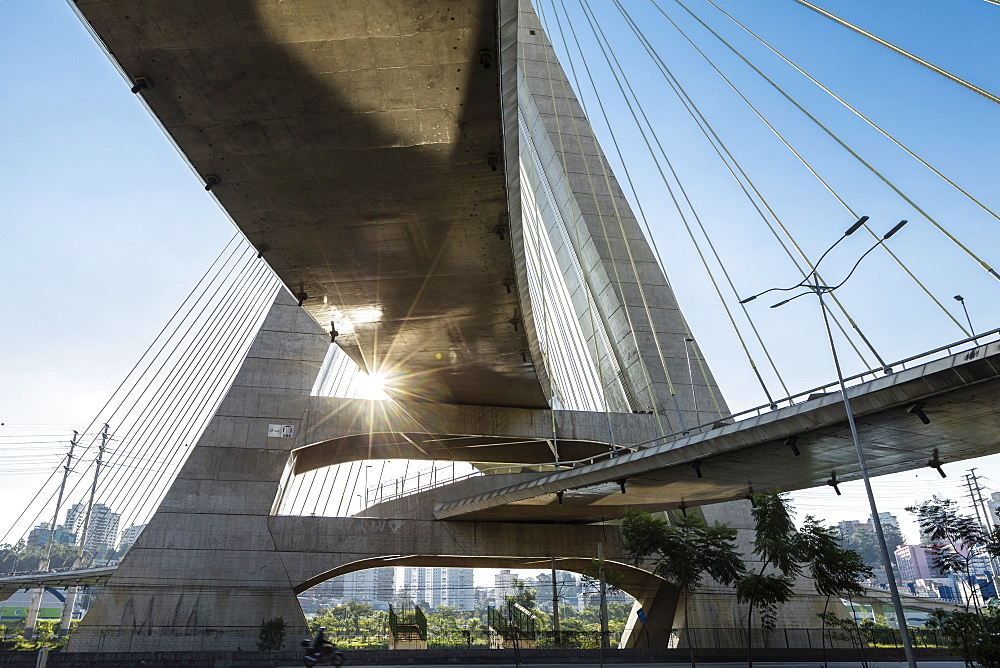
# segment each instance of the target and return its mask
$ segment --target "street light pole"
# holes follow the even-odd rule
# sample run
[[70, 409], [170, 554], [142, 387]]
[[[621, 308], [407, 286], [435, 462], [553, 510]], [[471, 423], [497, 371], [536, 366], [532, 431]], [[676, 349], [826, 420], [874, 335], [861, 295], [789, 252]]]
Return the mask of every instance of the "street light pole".
[[962, 307], [967, 319], [969, 326], [970, 336], [975, 339], [976, 337], [975, 333], [964, 298], [962, 295], [955, 295], [954, 298], [957, 301], [961, 303]]
[[908, 221], [902, 220], [883, 236], [858, 259], [846, 277], [837, 285], [825, 285], [821, 283], [818, 271], [820, 263], [839, 243], [859, 229], [869, 219], [866, 215], [852, 225], [838, 240], [827, 249], [802, 281], [795, 285], [785, 288], [771, 288], [740, 301], [745, 304], [768, 292], [777, 291], [792, 291], [802, 287], [803, 291], [770, 307], [777, 308], [811, 292], [817, 296], [837, 375], [846, 414], [864, 483], [883, 565], [885, 569], [907, 662], [909, 668], [917, 668], [910, 637], [883, 530], [872, 488], [864, 452], [857, 429], [835, 343], [823, 294], [831, 293], [846, 283], [865, 257], [901, 229]]
[[369, 498], [368, 475], [368, 469], [373, 467], [370, 465], [366, 465], [364, 473], [365, 487], [365, 506], [367, 507], [368, 502]]
[[863, 479], [872, 517], [872, 521], [879, 545], [882, 561], [886, 571], [887, 578], [900, 632], [905, 654], [909, 668], [917, 668], [905, 616], [884, 534], [867, 467], [865, 456], [857, 430], [834, 340], [821, 290], [816, 290], [827, 333], [851, 433]]

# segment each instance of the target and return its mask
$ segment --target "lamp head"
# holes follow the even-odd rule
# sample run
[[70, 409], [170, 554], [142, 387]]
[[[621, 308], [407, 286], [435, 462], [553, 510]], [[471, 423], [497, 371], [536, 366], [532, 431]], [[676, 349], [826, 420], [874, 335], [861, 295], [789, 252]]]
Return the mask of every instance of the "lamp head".
[[869, 220], [869, 216], [862, 216], [859, 220], [850, 227], [844, 234], [844, 236], [850, 236], [855, 232]]
[[890, 230], [883, 236], [882, 241], [887, 240], [900, 230], [909, 221], [905, 219], [898, 223]]

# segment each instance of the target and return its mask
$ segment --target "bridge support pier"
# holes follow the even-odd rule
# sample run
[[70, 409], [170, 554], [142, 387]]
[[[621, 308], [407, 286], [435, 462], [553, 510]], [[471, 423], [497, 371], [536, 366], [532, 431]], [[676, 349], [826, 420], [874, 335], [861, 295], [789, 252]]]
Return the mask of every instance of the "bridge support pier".
[[[413, 499], [414, 511], [407, 519], [376, 517], [299, 517], [274, 515], [283, 478], [291, 473], [291, 447], [305, 445], [306, 423], [312, 422], [310, 392], [328, 349], [329, 338], [284, 291], [277, 298], [234, 383], [202, 437], [191, 452], [161, 504], [70, 640], [71, 651], [143, 651], [256, 649], [261, 623], [280, 616], [287, 624], [286, 647], [306, 632], [305, 620], [295, 595], [327, 579], [356, 570], [385, 566], [524, 567], [556, 556], [558, 568], [581, 571], [589, 566], [601, 543], [612, 567], [624, 572], [624, 589], [641, 598], [664, 589], [664, 583], [651, 574], [624, 564], [618, 527], [524, 522], [453, 522], [435, 520], [425, 501]], [[269, 425], [291, 426], [295, 438], [269, 437]]]

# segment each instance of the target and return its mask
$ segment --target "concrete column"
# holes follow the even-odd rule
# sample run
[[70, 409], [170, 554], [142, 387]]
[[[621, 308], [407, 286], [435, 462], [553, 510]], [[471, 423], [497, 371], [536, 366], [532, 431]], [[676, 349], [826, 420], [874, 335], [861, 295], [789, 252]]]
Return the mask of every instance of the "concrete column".
[[[637, 597], [618, 646], [622, 648], [651, 648], [662, 649], [666, 647], [672, 630], [679, 618], [682, 623], [684, 618], [680, 592], [668, 582], [651, 580], [656, 586], [649, 588]], [[639, 621], [638, 609], [642, 609], [646, 617], [646, 622]]]
[[72, 621], [72, 616], [76, 601], [78, 591], [78, 587], [70, 587], [66, 589], [66, 593], [58, 634], [60, 638], [69, 634]]
[[32, 591], [32, 597], [25, 621], [24, 638], [29, 641], [33, 639], [35, 626], [37, 622], [37, 618], [43, 594], [44, 594], [44, 588], [37, 588]]

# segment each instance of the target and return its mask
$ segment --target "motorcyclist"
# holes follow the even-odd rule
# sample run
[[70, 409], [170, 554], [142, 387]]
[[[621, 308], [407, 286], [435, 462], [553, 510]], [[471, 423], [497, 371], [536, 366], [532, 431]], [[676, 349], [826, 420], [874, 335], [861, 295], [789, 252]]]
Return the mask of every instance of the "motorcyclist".
[[306, 648], [306, 654], [304, 658], [304, 665], [309, 666], [314, 666], [319, 664], [328, 660], [332, 665], [339, 666], [343, 664], [344, 660], [343, 654], [335, 651], [336, 644], [325, 638], [325, 627], [319, 627], [316, 634], [315, 638], [311, 640], [307, 639], [303, 640], [301, 644]]

